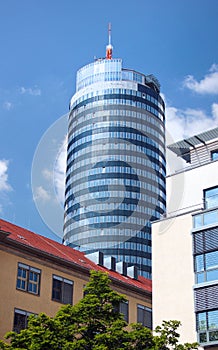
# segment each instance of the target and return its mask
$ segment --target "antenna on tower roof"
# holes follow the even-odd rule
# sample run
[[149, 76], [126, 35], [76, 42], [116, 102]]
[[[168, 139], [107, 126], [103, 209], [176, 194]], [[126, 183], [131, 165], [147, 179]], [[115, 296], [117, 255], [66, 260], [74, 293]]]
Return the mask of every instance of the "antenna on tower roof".
[[111, 23], [109, 23], [108, 26], [108, 45], [106, 47], [106, 59], [112, 59], [112, 52], [113, 48], [111, 44]]

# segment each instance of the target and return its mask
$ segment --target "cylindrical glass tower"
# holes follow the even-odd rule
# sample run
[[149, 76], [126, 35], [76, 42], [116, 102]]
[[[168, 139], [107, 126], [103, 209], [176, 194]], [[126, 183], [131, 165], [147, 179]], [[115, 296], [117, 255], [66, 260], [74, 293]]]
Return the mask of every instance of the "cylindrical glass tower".
[[101, 251], [107, 256], [114, 256], [119, 261], [124, 261], [131, 265], [137, 265], [142, 276], [151, 278], [151, 235], [150, 222], [165, 212], [165, 110], [164, 103], [159, 93], [160, 87], [156, 78], [151, 75], [147, 76], [132, 70], [122, 68], [122, 59], [99, 59], [81, 68], [77, 73], [77, 79], [76, 92], [71, 100], [70, 105], [66, 183], [65, 202], [64, 243], [87, 253]]

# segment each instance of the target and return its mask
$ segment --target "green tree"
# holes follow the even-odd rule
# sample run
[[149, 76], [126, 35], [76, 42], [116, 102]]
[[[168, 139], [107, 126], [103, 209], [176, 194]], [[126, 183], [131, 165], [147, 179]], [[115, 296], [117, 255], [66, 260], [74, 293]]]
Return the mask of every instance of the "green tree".
[[164, 322], [162, 326], [157, 328], [154, 334], [148, 329], [139, 324], [133, 324], [127, 331], [127, 324], [124, 320], [123, 315], [119, 313], [119, 303], [126, 301], [125, 297], [111, 289], [108, 275], [100, 272], [92, 271], [90, 281], [85, 288], [85, 296], [74, 306], [66, 305], [61, 308], [53, 318], [43, 313], [37, 316], [31, 315], [28, 322], [28, 327], [19, 333], [13, 332], [6, 333], [6, 338], [11, 340], [9, 345], [0, 340], [0, 349], [9, 350], [56, 350], [60, 349], [65, 350], [140, 350], [166, 350], [170, 349], [179, 350], [189, 350], [198, 348], [196, 344], [179, 344], [179, 335], [177, 331], [180, 324], [178, 321], [174, 321]]

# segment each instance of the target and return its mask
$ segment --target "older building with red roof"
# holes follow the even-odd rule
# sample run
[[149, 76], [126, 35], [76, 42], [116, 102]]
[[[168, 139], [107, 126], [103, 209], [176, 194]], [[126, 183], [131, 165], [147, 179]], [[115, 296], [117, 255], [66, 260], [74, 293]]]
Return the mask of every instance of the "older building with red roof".
[[18, 331], [26, 326], [29, 314], [37, 314], [43, 311], [50, 316], [53, 316], [63, 304], [76, 304], [83, 296], [84, 285], [88, 282], [91, 269], [108, 273], [112, 283], [111, 285], [114, 290], [126, 295], [128, 302], [120, 306], [125, 318], [129, 323], [136, 322], [140, 322], [146, 326], [151, 328], [151, 294], [152, 290], [151, 281], [141, 276], [137, 276], [137, 272], [134, 267], [126, 268], [124, 264], [118, 264], [111, 258], [113, 263], [109, 266], [103, 258], [101, 254], [93, 256], [87, 256], [83, 253], [38, 234], [0, 219], [0, 278], [1, 282], [0, 287], [0, 338], [4, 337], [5, 333], [13, 329]]

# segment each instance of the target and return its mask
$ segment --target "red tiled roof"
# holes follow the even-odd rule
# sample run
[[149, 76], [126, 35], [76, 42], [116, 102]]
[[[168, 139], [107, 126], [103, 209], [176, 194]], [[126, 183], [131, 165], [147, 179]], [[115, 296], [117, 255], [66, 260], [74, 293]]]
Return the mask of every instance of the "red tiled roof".
[[86, 257], [84, 253], [76, 250], [72, 248], [61, 244], [55, 241], [10, 223], [1, 219], [0, 220], [0, 231], [4, 231], [10, 234], [7, 237], [7, 241], [14, 241], [26, 246], [30, 247], [54, 257], [61, 259], [67, 262], [76, 264], [89, 270], [97, 270], [101, 271], [108, 272], [110, 277], [114, 279], [127, 284], [143, 290], [148, 292], [152, 292], [152, 285], [150, 280], [143, 277], [139, 276], [137, 280], [122, 275], [117, 272], [109, 270], [107, 268], [100, 266], [96, 264]]

